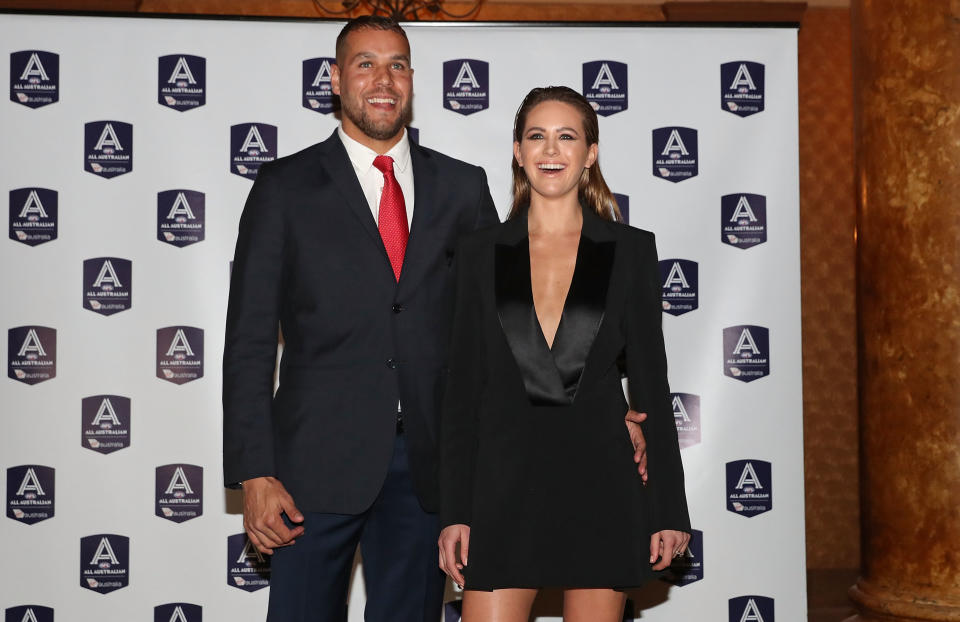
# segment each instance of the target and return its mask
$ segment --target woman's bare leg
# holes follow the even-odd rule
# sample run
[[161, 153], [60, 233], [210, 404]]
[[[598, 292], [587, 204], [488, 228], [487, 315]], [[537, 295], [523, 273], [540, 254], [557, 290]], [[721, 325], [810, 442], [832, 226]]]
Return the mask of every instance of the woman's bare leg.
[[609, 589], [566, 589], [564, 595], [563, 618], [565, 622], [621, 622], [623, 614], [626, 597], [625, 593]]
[[514, 589], [510, 588], [490, 591], [464, 590], [462, 622], [528, 622], [533, 603], [538, 591], [534, 589]]

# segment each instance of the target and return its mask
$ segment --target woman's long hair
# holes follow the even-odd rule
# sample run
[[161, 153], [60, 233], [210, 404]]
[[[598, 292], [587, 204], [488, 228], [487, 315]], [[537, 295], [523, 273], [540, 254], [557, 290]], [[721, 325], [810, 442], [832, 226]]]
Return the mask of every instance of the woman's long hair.
[[[599, 143], [599, 132], [597, 115], [584, 96], [572, 89], [564, 86], [548, 86], [531, 90], [525, 97], [516, 114], [514, 129], [514, 140], [518, 143], [522, 141], [528, 113], [539, 104], [548, 101], [557, 101], [571, 105], [580, 112], [582, 119], [587, 146]], [[599, 217], [608, 220], [622, 221], [622, 217], [613, 194], [607, 185], [601, 172], [598, 159], [590, 168], [585, 168], [580, 177], [578, 196], [581, 203], [593, 209]], [[517, 216], [530, 202], [531, 186], [528, 177], [515, 158], [512, 158], [513, 190], [513, 203], [507, 219]]]

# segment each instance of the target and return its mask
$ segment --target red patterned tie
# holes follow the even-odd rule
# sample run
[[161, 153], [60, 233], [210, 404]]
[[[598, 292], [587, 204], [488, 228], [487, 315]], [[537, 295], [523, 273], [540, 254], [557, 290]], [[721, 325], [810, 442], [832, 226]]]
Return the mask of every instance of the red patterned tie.
[[378, 213], [378, 227], [397, 280], [399, 280], [409, 233], [405, 204], [402, 191], [393, 171], [393, 160], [390, 156], [379, 155], [374, 160], [373, 165], [384, 174], [384, 183]]

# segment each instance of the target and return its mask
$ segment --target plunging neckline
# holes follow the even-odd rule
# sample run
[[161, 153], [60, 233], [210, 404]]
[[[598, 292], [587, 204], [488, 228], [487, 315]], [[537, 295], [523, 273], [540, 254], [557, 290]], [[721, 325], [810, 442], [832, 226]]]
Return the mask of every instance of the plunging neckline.
[[[571, 274], [569, 283], [563, 298], [560, 310], [560, 318], [554, 331], [554, 337], [552, 342], [548, 342], [545, 334], [536, 303], [532, 281], [533, 263], [529, 241], [527, 251], [529, 259], [530, 268], [528, 275], [531, 297], [531, 302], [533, 309], [539, 336], [548, 350], [552, 353], [559, 337], [565, 314], [567, 305], [570, 295], [580, 263], [580, 248], [583, 237], [581, 225], [581, 230], [578, 237], [575, 255], [575, 260], [574, 269]], [[530, 236], [528, 232], [528, 241]]]

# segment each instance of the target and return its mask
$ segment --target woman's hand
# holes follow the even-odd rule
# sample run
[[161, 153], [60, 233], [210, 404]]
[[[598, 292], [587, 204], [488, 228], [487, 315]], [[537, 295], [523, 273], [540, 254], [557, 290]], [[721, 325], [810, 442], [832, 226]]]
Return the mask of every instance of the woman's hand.
[[684, 553], [690, 540], [690, 534], [684, 532], [673, 530], [665, 530], [655, 533], [651, 536], [650, 545], [650, 563], [654, 563], [659, 556], [660, 560], [652, 569], [656, 571], [662, 570], [669, 567], [675, 557], [678, 557]]
[[[461, 571], [468, 564], [468, 557], [470, 533], [470, 526], [463, 524], [454, 524], [446, 527], [442, 530], [438, 540], [439, 552], [439, 566], [461, 589], [464, 584], [464, 578]], [[456, 557], [456, 549], [458, 542], [460, 550], [460, 563]]]
[[647, 466], [646, 441], [640, 425], [647, 417], [647, 413], [642, 413], [629, 409], [625, 416], [625, 421], [629, 436], [634, 449], [634, 461], [638, 466], [638, 471], [645, 485], [648, 479]]

